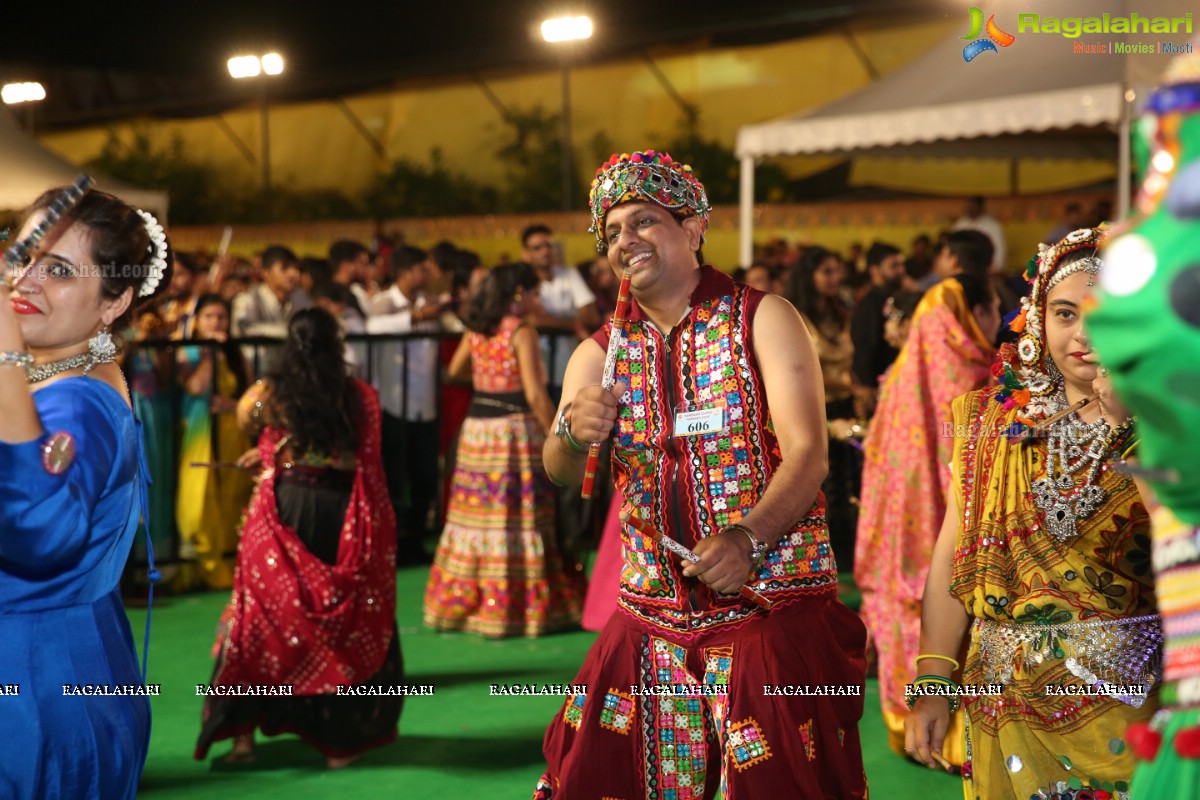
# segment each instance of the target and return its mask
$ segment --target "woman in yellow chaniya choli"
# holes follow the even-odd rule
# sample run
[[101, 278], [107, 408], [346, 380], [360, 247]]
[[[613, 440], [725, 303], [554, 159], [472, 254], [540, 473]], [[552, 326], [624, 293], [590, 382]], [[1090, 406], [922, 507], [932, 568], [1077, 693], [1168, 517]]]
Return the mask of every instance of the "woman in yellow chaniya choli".
[[[1074, 413], [1023, 440], [1011, 434], [1050, 417], [1087, 389], [1088, 375], [1101, 375], [1079, 325], [1079, 305], [1100, 260], [1093, 254], [1102, 234], [1089, 229], [1075, 232], [1030, 264], [1033, 293], [1012, 327], [1021, 334], [1018, 347], [1006, 346], [995, 371], [1000, 385], [961, 396], [952, 405], [955, 437], [951, 509], [960, 519], [942, 529], [953, 533], [949, 591], [966, 612], [970, 644], [962, 675], [963, 686], [1002, 684], [1001, 694], [962, 698], [967, 715], [967, 758], [963, 771], [966, 800], [1126, 797], [1135, 762], [1123, 738], [1128, 723], [1149, 718], [1156, 708], [1161, 636], [1149, 559], [1149, 518], [1135, 484], [1112, 467], [1132, 443], [1132, 426], [1122, 411], [1085, 422]], [[921, 653], [936, 652], [939, 632], [950, 626], [925, 610]], [[940, 700], [922, 699], [909, 726], [918, 732]], [[1105, 383], [1095, 380], [1102, 412], [1115, 408]], [[925, 604], [936, 603], [933, 571]], [[932, 660], [919, 662], [917, 673], [931, 672]], [[913, 754], [925, 761], [919, 734]], [[1046, 329], [1057, 329], [1060, 343], [1051, 342]]]
[[[176, 588], [190, 588], [198, 583], [215, 590], [232, 586], [241, 517], [254, 487], [248, 473], [228, 466], [249, 449], [250, 441], [238, 428], [234, 413], [237, 399], [246, 387], [245, 364], [236, 345], [228, 344], [220, 347], [188, 345], [178, 350], [179, 376], [182, 388], [180, 460], [175, 517], [180, 536], [180, 555], [191, 564], [180, 570]], [[194, 338], [224, 342], [228, 336], [229, 312], [226, 302], [217, 295], [206, 295], [197, 302]]]

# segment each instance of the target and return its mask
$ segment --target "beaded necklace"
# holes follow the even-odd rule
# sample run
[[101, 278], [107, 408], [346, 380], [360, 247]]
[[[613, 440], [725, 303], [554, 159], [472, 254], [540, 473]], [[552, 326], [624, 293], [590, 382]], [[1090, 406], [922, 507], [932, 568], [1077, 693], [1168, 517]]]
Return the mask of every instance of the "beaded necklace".
[[114, 357], [98, 356], [94, 352], [89, 351], [55, 361], [30, 367], [27, 371], [27, 383], [32, 384], [44, 381], [63, 372], [83, 366], [85, 376], [96, 364], [105, 363], [110, 363], [114, 361]]
[[[1077, 537], [1077, 521], [1088, 517], [1105, 500], [1106, 492], [1096, 483], [1102, 464], [1114, 443], [1130, 426], [1129, 419], [1114, 431], [1105, 419], [1101, 418], [1090, 424], [1084, 423], [1073, 413], [1051, 425], [1047, 443], [1046, 474], [1032, 483], [1035, 505], [1044, 512], [1046, 529], [1061, 543]], [[1060, 387], [1053, 400], [1053, 414], [1067, 407], [1065, 391]], [[1077, 485], [1075, 477], [1083, 473], [1083, 485]]]

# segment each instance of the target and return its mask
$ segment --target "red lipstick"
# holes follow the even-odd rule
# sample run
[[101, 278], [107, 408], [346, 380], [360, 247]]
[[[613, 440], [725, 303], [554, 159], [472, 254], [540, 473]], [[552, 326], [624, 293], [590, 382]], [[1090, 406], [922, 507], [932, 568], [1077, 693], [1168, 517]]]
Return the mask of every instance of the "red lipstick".
[[12, 297], [10, 300], [13, 310], [19, 314], [38, 314], [42, 313], [37, 307], [22, 298], [16, 297]]

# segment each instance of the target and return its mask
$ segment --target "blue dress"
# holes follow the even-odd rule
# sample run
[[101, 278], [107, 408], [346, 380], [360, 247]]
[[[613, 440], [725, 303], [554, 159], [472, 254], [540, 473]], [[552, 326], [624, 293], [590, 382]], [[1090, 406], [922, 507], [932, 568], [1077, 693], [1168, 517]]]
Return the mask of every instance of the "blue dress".
[[118, 392], [103, 382], [89, 378], [68, 378], [47, 386], [33, 395], [44, 428], [49, 434], [65, 430], [75, 438], [76, 459], [61, 476], [50, 475], [43, 467], [40, 443], [0, 444], [0, 797], [21, 800], [40, 798], [133, 798], [147, 753], [150, 729], [150, 707], [146, 695], [88, 695], [89, 685], [138, 686], [142, 681], [130, 628], [117, 587], [140, 519], [140, 439], [133, 414]]

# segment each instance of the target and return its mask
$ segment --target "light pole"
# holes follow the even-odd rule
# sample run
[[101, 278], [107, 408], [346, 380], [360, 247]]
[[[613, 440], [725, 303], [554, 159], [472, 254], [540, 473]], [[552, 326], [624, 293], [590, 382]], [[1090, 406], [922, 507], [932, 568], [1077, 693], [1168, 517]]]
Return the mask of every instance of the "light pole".
[[542, 38], [549, 43], [565, 43], [562, 55], [561, 86], [562, 99], [561, 142], [562, 177], [562, 207], [565, 212], [571, 209], [573, 162], [571, 139], [570, 70], [571, 43], [591, 38], [593, 27], [590, 17], [585, 16], [546, 19], [541, 26]]
[[[284, 72], [284, 59], [279, 53], [271, 52], [261, 56], [255, 55], [236, 56], [228, 60], [227, 64], [230, 75], [235, 79], [250, 79], [262, 76], [278, 76]], [[260, 89], [261, 131], [261, 159], [264, 205], [267, 221], [271, 220], [272, 214], [271, 191], [268, 86], [264, 81], [259, 84]]]
[[0, 90], [0, 99], [8, 105], [26, 104], [26, 121], [28, 132], [31, 137], [35, 135], [34, 114], [34, 103], [44, 100], [46, 96], [45, 88], [38, 82], [6, 83]]

